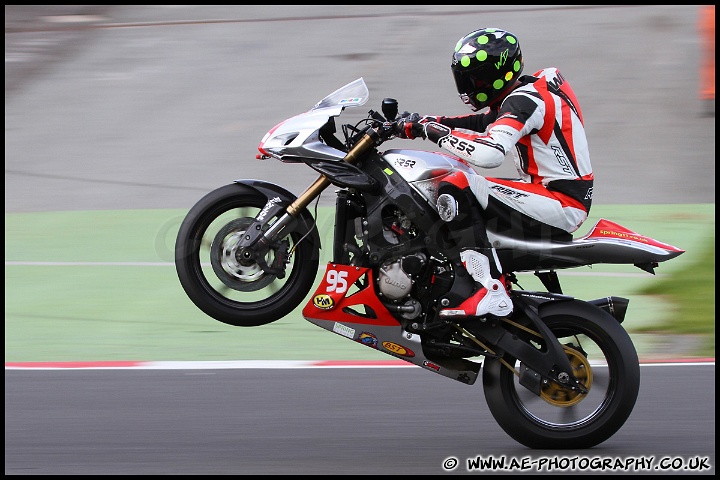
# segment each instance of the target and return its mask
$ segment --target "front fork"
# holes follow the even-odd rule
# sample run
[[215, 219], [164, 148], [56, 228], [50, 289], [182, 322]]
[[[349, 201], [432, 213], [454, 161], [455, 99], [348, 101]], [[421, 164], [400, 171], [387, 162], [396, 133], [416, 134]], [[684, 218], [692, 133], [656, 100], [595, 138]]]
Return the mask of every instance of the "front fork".
[[[237, 253], [238, 261], [242, 264], [258, 264], [264, 272], [281, 278], [285, 277], [284, 262], [278, 260], [271, 266], [265, 262], [265, 258], [270, 249], [296, 227], [298, 221], [308, 205], [320, 195], [332, 182], [324, 175], [320, 175], [302, 194], [289, 204], [280, 197], [266, 194], [268, 201], [261, 211], [256, 215], [255, 220], [248, 228], [238, 245]], [[352, 164], [364, 153], [374, 145], [379, 136], [375, 130], [369, 129], [366, 133], [350, 150], [342, 160]], [[277, 220], [268, 227], [268, 222], [277, 216]]]

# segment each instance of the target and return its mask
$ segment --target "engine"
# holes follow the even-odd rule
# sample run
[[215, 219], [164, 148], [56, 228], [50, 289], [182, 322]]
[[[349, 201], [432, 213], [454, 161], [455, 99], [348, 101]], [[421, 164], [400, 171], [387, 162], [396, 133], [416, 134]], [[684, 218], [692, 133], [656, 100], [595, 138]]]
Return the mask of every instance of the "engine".
[[385, 262], [379, 267], [378, 282], [378, 289], [383, 298], [392, 302], [393, 307], [389, 309], [396, 311], [402, 318], [413, 319], [420, 315], [421, 311], [420, 303], [415, 299], [411, 297], [412, 288], [414, 284], [414, 279], [421, 272], [427, 261], [426, 256], [421, 252]]

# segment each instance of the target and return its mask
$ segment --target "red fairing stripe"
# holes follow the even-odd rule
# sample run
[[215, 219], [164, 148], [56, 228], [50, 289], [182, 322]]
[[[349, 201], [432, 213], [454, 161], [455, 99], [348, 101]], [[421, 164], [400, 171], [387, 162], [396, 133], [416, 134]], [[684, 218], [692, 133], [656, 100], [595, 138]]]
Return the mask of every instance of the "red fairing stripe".
[[600, 238], [614, 238], [634, 241], [645, 244], [650, 245], [674, 252], [683, 252], [685, 251], [671, 245], [660, 242], [649, 237], [644, 236], [611, 221], [604, 219], [600, 219], [593, 228], [583, 239]]
[[[265, 155], [270, 156], [263, 148], [265, 138], [266, 139], [272, 138], [271, 137], [275, 130], [276, 130], [282, 125], [288, 121], [289, 119], [281, 122], [276, 125], [269, 131], [267, 133], [263, 138], [259, 144], [258, 149], [261, 153]], [[296, 117], [291, 117], [294, 118]]]
[[[258, 150], [264, 155], [270, 156], [268, 152], [267, 152], [263, 149], [264, 141], [261, 141], [258, 146]], [[272, 133], [281, 125], [285, 122], [281, 122], [278, 124], [269, 131], [264, 138], [270, 138]]]
[[442, 179], [441, 183], [448, 183], [453, 185], [462, 190], [469, 187], [469, 183], [466, 175], [462, 172], [458, 171], [451, 174]]

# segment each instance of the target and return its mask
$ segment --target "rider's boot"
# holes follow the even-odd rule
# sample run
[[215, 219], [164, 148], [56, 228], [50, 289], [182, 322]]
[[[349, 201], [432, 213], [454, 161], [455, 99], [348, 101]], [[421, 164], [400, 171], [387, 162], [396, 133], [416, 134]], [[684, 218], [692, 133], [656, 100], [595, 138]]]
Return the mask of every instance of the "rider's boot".
[[[506, 317], [512, 313], [513, 305], [505, 286], [504, 275], [496, 279], [492, 277], [489, 257], [475, 250], [464, 250], [460, 255], [461, 261], [476, 283], [476, 288], [473, 294], [456, 307], [442, 309], [438, 314], [443, 318], [459, 318], [476, 316], [478, 317], [490, 314], [499, 317]], [[501, 272], [499, 262], [493, 249], [482, 249], [489, 252]]]

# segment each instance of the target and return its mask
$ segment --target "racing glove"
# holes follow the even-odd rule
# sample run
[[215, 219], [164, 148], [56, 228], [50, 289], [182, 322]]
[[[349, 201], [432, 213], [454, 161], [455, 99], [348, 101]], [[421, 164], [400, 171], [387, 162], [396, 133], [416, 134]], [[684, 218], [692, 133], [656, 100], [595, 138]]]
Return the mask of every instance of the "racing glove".
[[399, 138], [412, 139], [419, 138], [428, 139], [437, 144], [451, 133], [451, 129], [437, 122], [438, 118], [430, 116], [421, 117], [416, 113], [410, 114], [407, 112], [402, 112], [401, 119], [397, 124], [397, 134]]
[[408, 139], [414, 139], [420, 137], [425, 139], [424, 127], [421, 121], [422, 119], [418, 113], [403, 112], [401, 115], [401, 119], [397, 122], [396, 127], [397, 128], [396, 133], [399, 138]]

